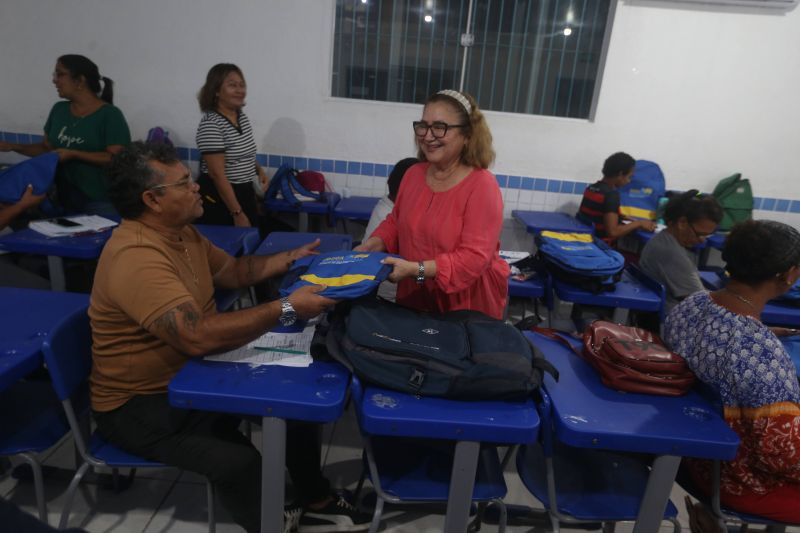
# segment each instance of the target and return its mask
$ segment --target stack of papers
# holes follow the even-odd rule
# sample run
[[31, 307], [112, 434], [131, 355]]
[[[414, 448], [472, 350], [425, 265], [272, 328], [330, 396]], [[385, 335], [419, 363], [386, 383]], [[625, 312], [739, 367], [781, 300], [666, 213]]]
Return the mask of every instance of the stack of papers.
[[87, 234], [100, 232], [117, 226], [118, 222], [96, 215], [77, 215], [79, 216], [62, 217], [51, 219], [33, 221], [29, 223], [29, 228], [50, 237], [58, 237]]
[[310, 346], [314, 333], [315, 325], [310, 325], [301, 332], [293, 333], [283, 333], [269, 332], [243, 347], [221, 354], [205, 357], [206, 360], [213, 361], [247, 363], [253, 365], [274, 365], [298, 367], [308, 367], [313, 361], [310, 352]]

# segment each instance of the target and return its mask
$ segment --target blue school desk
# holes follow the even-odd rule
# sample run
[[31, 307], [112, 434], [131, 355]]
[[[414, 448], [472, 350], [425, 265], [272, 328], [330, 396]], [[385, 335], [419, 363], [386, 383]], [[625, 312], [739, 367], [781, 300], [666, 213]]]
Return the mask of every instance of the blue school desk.
[[0, 248], [11, 252], [35, 254], [47, 256], [51, 288], [56, 291], [65, 291], [65, 284], [63, 258], [89, 260], [98, 258], [105, 244], [111, 235], [111, 230], [91, 234], [59, 237], [50, 237], [28, 228], [0, 237]]
[[575, 217], [565, 213], [559, 212], [537, 211], [512, 210], [512, 216], [524, 225], [528, 233], [536, 234], [542, 231], [549, 231], [579, 233], [593, 233], [593, 228], [578, 221]]
[[[681, 398], [618, 392], [604, 386], [594, 369], [562, 344], [531, 332], [525, 332], [526, 336], [540, 348], [546, 358], [558, 369], [559, 379], [557, 383], [546, 373], [544, 383], [553, 403], [556, 436], [563, 443], [578, 448], [597, 449], [650, 454], [655, 456], [633, 533], [647, 533], [658, 531], [682, 457], [730, 460], [735, 456], [740, 439], [707, 401], [693, 390]], [[573, 344], [580, 346], [577, 340]]]
[[340, 195], [336, 193], [326, 193], [325, 201], [318, 201], [310, 200], [302, 201], [298, 207], [281, 198], [276, 198], [265, 200], [264, 205], [267, 211], [295, 213], [299, 213], [299, 232], [308, 232], [308, 214], [331, 216], [334, 209], [341, 199]]
[[246, 364], [208, 361], [194, 358], [186, 364], [171, 381], [168, 388], [169, 402], [176, 407], [262, 417], [262, 494], [261, 498], [262, 512], [261, 533], [283, 533], [284, 482], [286, 435], [286, 419], [320, 423], [336, 420], [342, 413], [350, 376], [343, 367], [335, 363], [314, 362], [311, 366], [304, 368], [273, 366], [253, 366]]
[[553, 279], [554, 291], [560, 300], [580, 304], [602, 306], [615, 308], [613, 322], [626, 324], [629, 310], [657, 312], [663, 315], [663, 306], [665, 299], [665, 290], [660, 284], [648, 278], [636, 268], [627, 267], [623, 272], [621, 279], [617, 282], [613, 291], [603, 292], [596, 294], [559, 280]]
[[369, 221], [372, 211], [380, 199], [377, 197], [352, 196], [347, 198], [342, 198], [333, 210], [334, 225], [340, 219], [346, 219], [362, 221]]
[[534, 442], [537, 438], [540, 421], [533, 401], [529, 399], [523, 402], [481, 401], [468, 402], [428, 397], [420, 397], [365, 384], [359, 422], [363, 430], [370, 435], [396, 436], [452, 440], [456, 442], [444, 528], [446, 533], [463, 533], [467, 528], [479, 451], [481, 443], [519, 444]]
[[316, 250], [322, 253], [343, 250], [350, 250], [352, 247], [352, 236], [345, 234], [317, 233], [289, 232], [271, 232], [254, 253], [257, 255], [268, 255], [293, 249], [313, 241], [318, 238], [322, 241]]
[[42, 365], [41, 345], [51, 329], [65, 316], [71, 313], [76, 309], [87, 306], [89, 302], [89, 295], [74, 293], [15, 288], [0, 287], [0, 390], [3, 390]]
[[244, 248], [245, 241], [250, 235], [259, 233], [257, 228], [219, 225], [215, 225], [195, 224], [195, 228], [212, 243], [232, 256], [237, 256]]

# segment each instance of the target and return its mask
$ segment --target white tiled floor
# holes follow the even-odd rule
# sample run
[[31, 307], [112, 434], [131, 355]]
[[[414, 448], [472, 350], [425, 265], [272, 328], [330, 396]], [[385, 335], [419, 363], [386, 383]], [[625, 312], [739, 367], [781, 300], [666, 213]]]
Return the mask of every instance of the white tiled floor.
[[[168, 532], [203, 533], [207, 531], [206, 518], [206, 489], [204, 479], [197, 475], [172, 469], [151, 469], [140, 471], [133, 486], [119, 494], [91, 483], [85, 483], [77, 496], [70, 520], [70, 527], [83, 527], [91, 533], [163, 533]], [[349, 410], [336, 424], [325, 426], [323, 455], [325, 474], [336, 487], [354, 488], [360, 474], [361, 456], [360, 440], [353, 413]], [[387, 510], [387, 516], [382, 525], [382, 531], [431, 533], [441, 531], [444, 508], [417, 508], [410, 506], [393, 512], [391, 506]], [[0, 495], [16, 504], [32, 514], [36, 513], [32, 482], [18, 481], [8, 475], [0, 481]], [[50, 524], [57, 524], [70, 474], [65, 470], [47, 478], [46, 491]], [[507, 503], [542, 508], [540, 504], [531, 496], [518, 480], [512, 461], [506, 473], [508, 488]], [[65, 469], [72, 468], [73, 454], [71, 442], [64, 442], [46, 455], [45, 464]], [[221, 505], [217, 504], [217, 531], [221, 533], [241, 533], [242, 529], [233, 523]], [[676, 486], [671, 494], [680, 511], [679, 520], [688, 532], [688, 520], [682, 503], [684, 492]], [[544, 527], [510, 526], [508, 532], [541, 532], [550, 530]], [[632, 524], [620, 524], [616, 531], [624, 533], [632, 530]], [[497, 530], [497, 526], [485, 524], [481, 531], [492, 532]], [[672, 526], [664, 525], [659, 533], [672, 532]], [[253, 437], [255, 442], [260, 442], [260, 435], [256, 431]], [[567, 532], [578, 529], [561, 529]]]

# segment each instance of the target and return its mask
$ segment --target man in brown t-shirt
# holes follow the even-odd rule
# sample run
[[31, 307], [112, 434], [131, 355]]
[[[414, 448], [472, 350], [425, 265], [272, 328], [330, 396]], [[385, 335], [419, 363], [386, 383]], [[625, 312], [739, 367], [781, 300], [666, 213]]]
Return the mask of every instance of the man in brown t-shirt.
[[[312, 254], [317, 242], [270, 256], [232, 257], [209, 242], [190, 223], [204, 212], [198, 186], [170, 146], [135, 142], [115, 156], [110, 167], [109, 197], [123, 219], [102, 251], [95, 277], [89, 312], [93, 335], [93, 366], [90, 380], [92, 408], [99, 432], [111, 442], [134, 454], [203, 474], [213, 482], [222, 501], [234, 519], [248, 531], [260, 530], [260, 485], [261, 457], [251, 442], [238, 431], [240, 420], [230, 415], [171, 408], [167, 398], [167, 384], [189, 358], [241, 347], [278, 324], [318, 315], [336, 302], [318, 295], [323, 286], [306, 286], [282, 299], [241, 310], [217, 314], [213, 294], [215, 288], [242, 288], [286, 272], [294, 260]], [[321, 475], [318, 430], [314, 426], [290, 423], [287, 433], [287, 465], [304, 507], [316, 514], [331, 515], [331, 521], [366, 529], [369, 520], [345, 503], [332, 498], [328, 481]]]

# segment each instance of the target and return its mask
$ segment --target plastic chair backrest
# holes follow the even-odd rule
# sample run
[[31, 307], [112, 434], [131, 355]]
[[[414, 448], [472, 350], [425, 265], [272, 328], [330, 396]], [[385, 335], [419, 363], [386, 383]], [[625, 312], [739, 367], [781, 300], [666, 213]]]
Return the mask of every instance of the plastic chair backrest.
[[80, 386], [85, 384], [90, 374], [92, 359], [91, 351], [92, 343], [90, 326], [87, 306], [76, 310], [62, 319], [55, 327], [44, 342], [42, 350], [47, 367], [52, 380], [53, 388], [61, 401], [70, 399]]

